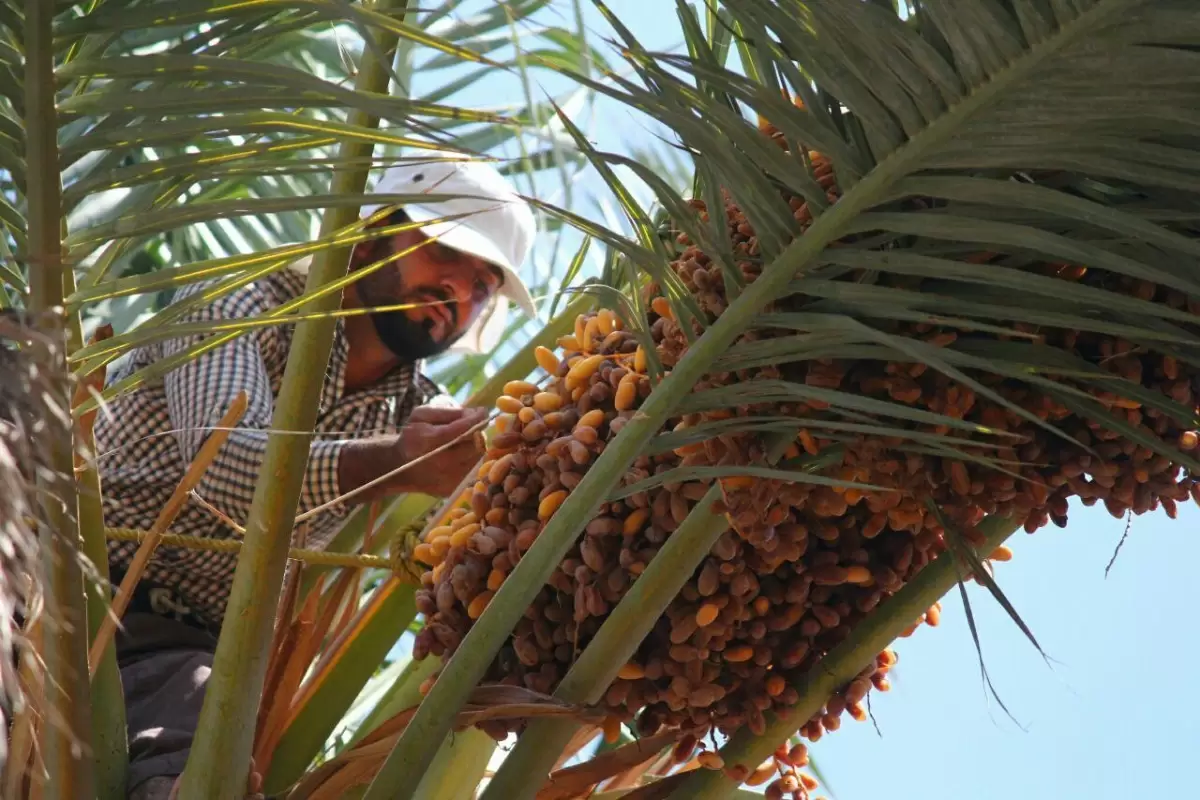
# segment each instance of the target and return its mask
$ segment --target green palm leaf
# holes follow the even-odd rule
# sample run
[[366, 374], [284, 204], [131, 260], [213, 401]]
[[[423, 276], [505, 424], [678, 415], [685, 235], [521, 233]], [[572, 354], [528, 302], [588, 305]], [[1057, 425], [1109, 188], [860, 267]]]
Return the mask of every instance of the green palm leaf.
[[[160, 1], [145, 18], [116, 4], [101, 4], [89, 12], [71, 10], [56, 20], [55, 35], [65, 59], [56, 74], [66, 87], [60, 106], [65, 133], [59, 149], [65, 161], [64, 202], [71, 211], [71, 259], [84, 267], [77, 306], [87, 318], [94, 304], [112, 299], [104, 280], [127, 273], [135, 261], [159, 261], [164, 246], [180, 262], [227, 259], [232, 268], [249, 251], [282, 248], [309, 238], [315, 213], [331, 203], [358, 204], [359, 197], [321, 197], [326, 174], [392, 162], [412, 147], [449, 146], [447, 134], [492, 149], [522, 136], [528, 120], [550, 118], [542, 105], [483, 111], [447, 104], [480, 75], [459, 75], [468, 63], [515, 71], [519, 68], [508, 53], [547, 42], [566, 62], [585, 45], [565, 29], [549, 26], [508, 27], [545, 7], [545, 0], [520, 3], [461, 19], [452, 19], [453, 1], [412, 16], [420, 25], [347, 2], [266, 2], [249, 8], [201, 0]], [[387, 31], [402, 37], [401, 58], [390, 76], [404, 90], [397, 95], [357, 91], [345, 85], [357, 42], [372, 38], [353, 36], [372, 29]], [[0, 202], [0, 225], [7, 225], [17, 247], [23, 246], [22, 164], [6, 163], [19, 202]], [[335, 155], [338, 143], [357, 140], [385, 145], [384, 151], [366, 164]], [[560, 169], [556, 161], [572, 153], [561, 141], [545, 159], [515, 163], [516, 170]], [[384, 129], [358, 129], [343, 120], [350, 109], [388, 120]], [[416, 69], [433, 87], [428, 101], [406, 91]], [[19, 143], [24, 133], [12, 119], [0, 115], [0, 132]], [[166, 298], [163, 284], [150, 280], [139, 289]], [[177, 267], [176, 281], [199, 279], [202, 273]], [[140, 286], [126, 282], [121, 291], [137, 293]], [[480, 54], [485, 51], [507, 60], [502, 64]], [[21, 288], [20, 272], [12, 274], [11, 285]], [[106, 350], [119, 356], [118, 342], [110, 342]], [[80, 366], [93, 369], [98, 362], [86, 359]]]

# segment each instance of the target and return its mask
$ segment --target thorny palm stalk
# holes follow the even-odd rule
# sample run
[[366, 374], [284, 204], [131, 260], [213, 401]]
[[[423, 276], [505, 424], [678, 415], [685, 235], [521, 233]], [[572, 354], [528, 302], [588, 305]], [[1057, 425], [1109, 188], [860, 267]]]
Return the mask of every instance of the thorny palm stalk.
[[25, 5], [25, 128], [27, 184], [30, 305], [48, 341], [35, 349], [37, 366], [48, 378], [46, 431], [42, 434], [48, 443], [50, 471], [38, 478], [46, 518], [40, 536], [47, 586], [47, 613], [43, 658], [46, 666], [49, 713], [40, 730], [42, 757], [52, 779], [46, 787], [46, 798], [79, 798], [95, 796], [90, 746], [91, 738], [90, 684], [88, 679], [85, 598], [79, 551], [76, 484], [73, 480], [73, 437], [65, 379], [57, 378], [67, 375], [66, 331], [62, 312], [64, 293], [61, 224], [61, 187], [58, 177], [57, 120], [54, 85], [53, 3], [28, 0]]

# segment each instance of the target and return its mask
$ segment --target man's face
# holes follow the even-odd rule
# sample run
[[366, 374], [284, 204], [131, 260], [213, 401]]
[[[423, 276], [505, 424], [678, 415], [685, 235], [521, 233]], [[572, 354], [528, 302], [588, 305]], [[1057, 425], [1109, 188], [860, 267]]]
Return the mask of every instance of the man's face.
[[[406, 361], [420, 360], [444, 352], [468, 330], [500, 287], [503, 277], [498, 269], [476, 257], [453, 250], [427, 238], [416, 229], [362, 243], [355, 248], [350, 270], [368, 266], [396, 252], [413, 251], [353, 283], [363, 307], [378, 307], [405, 304], [413, 307], [402, 310], [377, 312], [370, 315], [378, 335], [386, 347], [399, 358]], [[394, 220], [381, 225], [396, 224]]]

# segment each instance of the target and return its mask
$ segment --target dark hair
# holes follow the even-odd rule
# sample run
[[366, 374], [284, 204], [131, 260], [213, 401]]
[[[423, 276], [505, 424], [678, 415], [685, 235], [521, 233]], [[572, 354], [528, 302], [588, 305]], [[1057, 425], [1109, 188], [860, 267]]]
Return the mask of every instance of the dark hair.
[[[388, 255], [386, 249], [390, 247], [389, 239], [385, 237], [377, 237], [360, 243], [355, 248], [351, 268], [360, 265], [373, 263], [382, 259]], [[375, 228], [382, 228], [409, 222], [409, 217], [402, 208], [396, 208], [385, 217], [373, 223], [368, 227]]]
[[390, 212], [388, 216], [375, 225], [379, 227], [402, 224], [409, 221], [409, 217], [403, 208], [397, 208]]

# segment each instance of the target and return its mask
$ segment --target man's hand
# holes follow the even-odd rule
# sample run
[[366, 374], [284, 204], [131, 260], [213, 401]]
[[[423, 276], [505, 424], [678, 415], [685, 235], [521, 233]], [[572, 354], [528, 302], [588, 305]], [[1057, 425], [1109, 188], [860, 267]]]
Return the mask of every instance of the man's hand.
[[[488, 412], [484, 409], [419, 407], [415, 409], [401, 430], [396, 446], [399, 465], [421, 460], [397, 476], [407, 489], [439, 497], [448, 497], [478, 461], [481, 456], [471, 429], [485, 420]], [[446, 449], [422, 459], [422, 457], [447, 444]]]
[[481, 457], [472, 429], [486, 420], [486, 409], [419, 407], [411, 414], [398, 435], [351, 442], [342, 452], [339, 464], [339, 490], [346, 493], [407, 465], [390, 478], [354, 496], [353, 500], [360, 503], [399, 493], [417, 492], [439, 497], [448, 497]]

